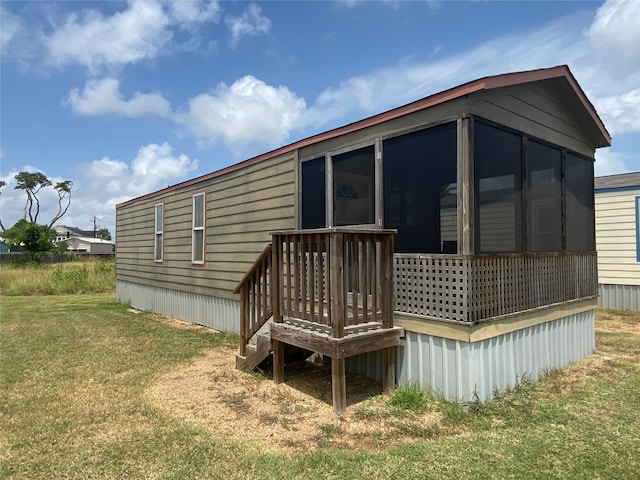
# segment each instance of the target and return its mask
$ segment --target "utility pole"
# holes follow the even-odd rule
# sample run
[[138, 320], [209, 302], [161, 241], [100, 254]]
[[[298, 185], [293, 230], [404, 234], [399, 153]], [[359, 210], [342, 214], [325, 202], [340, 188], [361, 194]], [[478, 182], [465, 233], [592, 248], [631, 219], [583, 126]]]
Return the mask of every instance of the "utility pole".
[[96, 216], [94, 216], [92, 217], [93, 221], [93, 228], [94, 238], [96, 238], [97, 230], [96, 220]]

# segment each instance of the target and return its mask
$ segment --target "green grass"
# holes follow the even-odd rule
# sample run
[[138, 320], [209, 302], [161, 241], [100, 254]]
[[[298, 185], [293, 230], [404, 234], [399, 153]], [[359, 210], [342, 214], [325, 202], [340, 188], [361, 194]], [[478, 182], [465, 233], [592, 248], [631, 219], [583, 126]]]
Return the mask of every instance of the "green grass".
[[[443, 417], [439, 427], [425, 428], [418, 440], [377, 451], [337, 449], [328, 441], [307, 453], [268, 450], [259, 444], [222, 438], [215, 430], [173, 414], [149, 401], [147, 390], [159, 376], [180, 368], [219, 345], [235, 345], [236, 336], [176, 327], [148, 313], [133, 313], [125, 306], [116, 304], [112, 294], [64, 296], [0, 296], [0, 478], [16, 479], [91, 478], [227, 479], [484, 478], [573, 478], [637, 479], [640, 466], [640, 333], [630, 327], [640, 322], [640, 315], [627, 316], [612, 330], [599, 320], [598, 353], [593, 358], [561, 371], [553, 371], [537, 382], [527, 382], [491, 402], [460, 406], [426, 397], [426, 409]], [[243, 397], [212, 390], [211, 395], [224, 396], [229, 403], [244, 409]], [[342, 429], [329, 425], [324, 428], [328, 437], [340, 435]], [[264, 429], [278, 419], [264, 417], [261, 424]]]
[[395, 389], [390, 393], [389, 404], [399, 410], [417, 413], [424, 411], [428, 408], [428, 398], [426, 393], [416, 384], [411, 383]]
[[4, 265], [0, 266], [0, 292], [4, 295], [50, 295], [111, 292], [115, 290], [114, 261], [87, 260], [52, 264], [30, 264]]

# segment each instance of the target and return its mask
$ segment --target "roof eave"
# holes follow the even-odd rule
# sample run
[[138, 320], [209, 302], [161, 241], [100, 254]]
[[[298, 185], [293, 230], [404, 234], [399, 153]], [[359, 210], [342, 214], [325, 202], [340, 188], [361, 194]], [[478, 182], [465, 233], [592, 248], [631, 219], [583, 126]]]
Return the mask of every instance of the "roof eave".
[[480, 78], [420, 99], [410, 103], [364, 119], [314, 135], [221, 169], [118, 204], [116, 209], [139, 200], [151, 198], [176, 189], [182, 188], [215, 178], [298, 149], [360, 130], [468, 95], [483, 90], [488, 90], [526, 83], [564, 77], [573, 90], [596, 127], [600, 137], [594, 144], [595, 148], [611, 146], [611, 137], [597, 113], [593, 105], [586, 96], [566, 64], [553, 67], [528, 71], [508, 73]]

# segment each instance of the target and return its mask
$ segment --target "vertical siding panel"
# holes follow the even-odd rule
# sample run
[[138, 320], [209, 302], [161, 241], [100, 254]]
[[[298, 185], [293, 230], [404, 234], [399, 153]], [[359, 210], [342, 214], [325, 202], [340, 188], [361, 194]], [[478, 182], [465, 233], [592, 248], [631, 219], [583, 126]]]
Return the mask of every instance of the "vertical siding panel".
[[[594, 311], [590, 310], [492, 338], [470, 343], [407, 331], [403, 346], [398, 347], [397, 376], [399, 384], [416, 383], [423, 388], [452, 401], [470, 401], [477, 399], [485, 401], [493, 397], [495, 393], [511, 388], [524, 379], [534, 380], [552, 369], [561, 368], [592, 353], [595, 348], [595, 334]], [[373, 378], [380, 379], [380, 372], [374, 372]]]
[[[626, 285], [602, 284], [599, 284], [599, 306], [602, 308], [625, 310], [640, 311], [640, 285]], [[637, 282], [640, 283], [640, 277]]]
[[239, 302], [232, 300], [166, 289], [133, 283], [119, 280], [116, 284], [116, 294], [118, 302], [127, 303], [138, 310], [150, 311], [218, 330], [239, 333]]

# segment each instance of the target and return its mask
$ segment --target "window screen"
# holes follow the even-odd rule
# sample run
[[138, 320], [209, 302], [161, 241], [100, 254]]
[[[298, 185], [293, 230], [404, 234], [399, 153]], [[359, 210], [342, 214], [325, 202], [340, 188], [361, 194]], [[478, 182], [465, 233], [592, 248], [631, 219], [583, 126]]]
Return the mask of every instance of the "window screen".
[[499, 253], [522, 252], [523, 248], [522, 233], [522, 146], [521, 136], [478, 122], [474, 122], [474, 161], [476, 208], [476, 253]]
[[322, 157], [306, 161], [301, 164], [301, 198], [302, 202], [301, 213], [301, 227], [304, 229], [317, 228], [322, 228], [326, 226], [326, 198], [325, 175], [325, 158]]
[[566, 251], [595, 251], [594, 198], [593, 171], [593, 162], [571, 153], [567, 153], [565, 171], [566, 197]]
[[527, 212], [528, 234], [528, 250], [535, 252], [556, 252], [562, 250], [562, 187], [561, 178], [562, 156], [561, 150], [530, 140], [527, 143]]
[[385, 227], [397, 229], [394, 245], [397, 252], [412, 253], [457, 253], [457, 171], [456, 122], [449, 123], [391, 138], [383, 141], [383, 168]]

